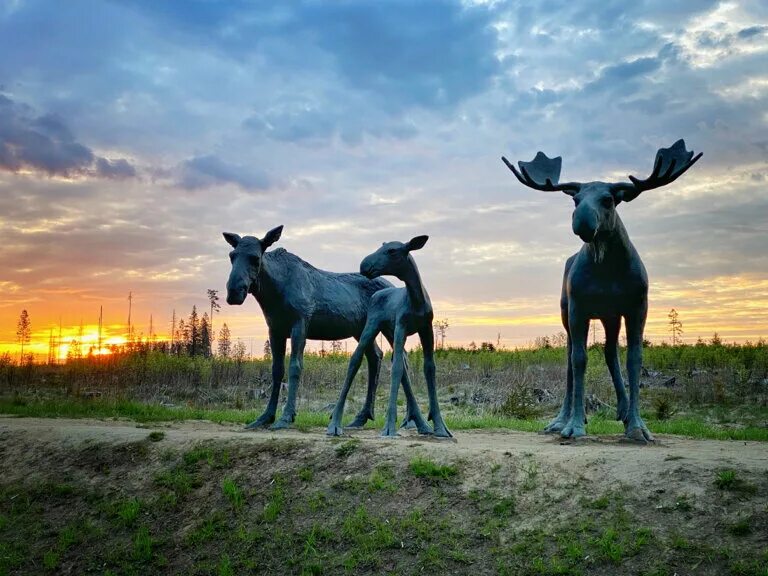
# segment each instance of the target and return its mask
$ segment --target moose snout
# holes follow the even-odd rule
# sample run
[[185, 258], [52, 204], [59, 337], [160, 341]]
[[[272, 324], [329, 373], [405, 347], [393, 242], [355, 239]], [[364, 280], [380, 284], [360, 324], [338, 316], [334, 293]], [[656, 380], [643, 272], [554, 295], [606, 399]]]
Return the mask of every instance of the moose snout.
[[241, 285], [242, 286], [231, 287], [228, 282], [227, 289], [227, 293], [226, 300], [227, 304], [232, 305], [241, 305], [245, 300], [247, 296], [248, 290], [247, 286]]
[[361, 262], [360, 267], [360, 274], [370, 279], [375, 278], [376, 274], [372, 262], [367, 258]]
[[597, 233], [599, 226], [599, 221], [596, 214], [590, 211], [588, 212], [575, 212], [573, 216], [572, 227], [574, 233], [581, 238], [583, 242], [588, 243], [593, 241]]

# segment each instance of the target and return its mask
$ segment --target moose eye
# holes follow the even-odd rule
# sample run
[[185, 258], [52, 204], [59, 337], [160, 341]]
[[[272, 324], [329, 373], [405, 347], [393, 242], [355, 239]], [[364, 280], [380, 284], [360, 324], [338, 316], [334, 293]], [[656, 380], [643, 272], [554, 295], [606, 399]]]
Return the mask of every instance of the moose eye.
[[613, 206], [614, 202], [612, 197], [610, 196], [604, 196], [601, 201], [603, 206], [607, 208], [609, 208]]

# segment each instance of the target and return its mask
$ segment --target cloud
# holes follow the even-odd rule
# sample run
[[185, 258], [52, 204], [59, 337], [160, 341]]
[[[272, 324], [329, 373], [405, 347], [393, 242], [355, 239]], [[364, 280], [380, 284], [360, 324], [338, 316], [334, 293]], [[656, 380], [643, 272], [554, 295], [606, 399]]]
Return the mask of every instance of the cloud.
[[49, 176], [62, 176], [67, 177], [88, 175], [109, 178], [126, 178], [135, 176], [135, 169], [124, 159], [109, 160], [95, 155], [91, 149], [76, 141], [72, 133], [61, 118], [50, 114], [35, 116], [31, 107], [17, 103], [0, 93], [0, 170], [15, 172], [26, 170], [44, 173]]
[[203, 189], [219, 185], [233, 184], [246, 191], [264, 190], [270, 187], [272, 181], [265, 173], [257, 169], [245, 167], [227, 162], [215, 155], [196, 156], [183, 162], [179, 167], [180, 175], [178, 184], [184, 188], [191, 190]]

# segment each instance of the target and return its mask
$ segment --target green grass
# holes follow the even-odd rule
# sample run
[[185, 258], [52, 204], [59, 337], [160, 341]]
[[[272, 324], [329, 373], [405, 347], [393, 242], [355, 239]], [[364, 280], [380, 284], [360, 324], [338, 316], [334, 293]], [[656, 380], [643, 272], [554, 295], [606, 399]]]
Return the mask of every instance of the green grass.
[[421, 457], [416, 457], [410, 461], [409, 466], [410, 471], [417, 477], [428, 479], [434, 481], [450, 480], [458, 475], [458, 467], [450, 465], [440, 465], [427, 458]]
[[233, 479], [229, 478], [224, 478], [221, 485], [222, 491], [232, 506], [234, 510], [239, 511], [243, 506], [245, 499], [242, 491]]
[[[205, 420], [221, 423], [245, 424], [252, 421], [255, 410], [247, 410], [192, 407], [169, 407], [130, 400], [99, 399], [81, 400], [73, 398], [45, 399], [31, 399], [19, 404], [7, 396], [0, 399], [0, 413], [25, 417], [70, 418], [123, 418], [143, 423], [166, 422], [192, 420]], [[645, 419], [652, 433], [677, 435], [706, 439], [756, 441], [768, 442], [768, 428], [757, 426], [732, 427], [718, 425], [700, 418], [680, 415], [666, 420]], [[483, 415], [455, 413], [445, 416], [447, 424], [452, 430], [495, 429], [536, 432], [542, 430], [547, 423], [546, 419], [524, 420], [489, 414]], [[587, 433], [595, 435], [614, 435], [623, 433], [622, 423], [594, 414], [587, 426]], [[324, 412], [299, 412], [295, 424], [298, 429], [306, 431], [327, 426], [328, 414]], [[378, 417], [370, 426], [377, 428], [383, 427], [383, 417]]]

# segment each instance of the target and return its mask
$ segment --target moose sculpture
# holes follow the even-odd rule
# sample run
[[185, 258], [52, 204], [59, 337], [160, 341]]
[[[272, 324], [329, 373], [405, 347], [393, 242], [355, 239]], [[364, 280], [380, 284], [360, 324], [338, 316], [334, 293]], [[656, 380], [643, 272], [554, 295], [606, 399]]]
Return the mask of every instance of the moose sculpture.
[[[703, 155], [687, 151], [682, 138], [668, 148], [658, 149], [652, 174], [645, 181], [629, 175], [629, 183], [579, 182], [559, 183], [562, 158], [551, 159], [539, 151], [532, 162], [518, 162], [519, 170], [504, 157], [503, 161], [522, 184], [540, 191], [561, 191], [573, 198], [575, 207], [572, 217], [572, 230], [584, 243], [580, 251], [566, 260], [561, 299], [561, 318], [567, 334], [568, 367], [565, 398], [559, 413], [546, 428], [545, 432], [559, 432], [563, 438], [585, 436], [584, 377], [587, 361], [586, 346], [590, 320], [599, 318], [605, 329], [605, 359], [617, 394], [617, 419], [624, 421], [626, 438], [642, 442], [653, 441], [653, 436], [641, 418], [639, 410], [639, 378], [642, 360], [642, 341], [648, 306], [648, 277], [644, 266], [616, 210], [618, 203], [632, 201], [642, 192], [670, 184], [689, 169]], [[627, 370], [630, 393], [628, 402], [619, 364], [617, 347], [621, 318], [624, 318], [627, 341]]]
[[383, 275], [394, 275], [405, 283], [405, 288], [388, 288], [378, 292], [371, 298], [366, 324], [349, 364], [346, 378], [327, 431], [327, 435], [341, 435], [341, 423], [346, 397], [362, 360], [363, 352], [381, 331], [393, 347], [390, 396], [385, 425], [381, 435], [385, 437], [396, 436], [397, 400], [399, 385], [402, 379], [407, 402], [407, 413], [404, 425], [413, 420], [420, 433], [430, 433], [429, 425], [424, 421], [410, 387], [406, 387], [403, 377], [406, 373], [405, 344], [407, 336], [418, 333], [421, 341], [424, 357], [424, 371], [429, 397], [429, 420], [433, 421], [435, 437], [452, 437], [442, 418], [438, 403], [435, 378], [436, 372], [434, 357], [433, 309], [428, 294], [422, 283], [417, 266], [409, 252], [423, 248], [429, 236], [418, 236], [405, 243], [395, 241], [385, 243], [361, 262], [360, 273], [372, 280]]
[[[241, 306], [249, 293], [253, 294], [262, 309], [268, 327], [272, 358], [272, 388], [266, 410], [246, 428], [256, 428], [274, 423], [272, 429], [287, 428], [296, 416], [296, 396], [303, 365], [303, 353], [307, 339], [336, 340], [352, 337], [359, 338], [366, 324], [366, 316], [371, 296], [379, 290], [393, 287], [391, 283], [381, 278], [370, 278], [357, 273], [334, 273], [317, 269], [297, 256], [281, 248], [268, 252], [268, 248], [280, 238], [283, 225], [271, 230], [261, 239], [224, 232], [223, 237], [235, 249], [230, 252], [232, 267], [227, 284], [227, 304]], [[368, 340], [363, 348], [368, 364], [368, 387], [365, 404], [349, 427], [362, 427], [368, 419], [373, 420], [375, 393], [382, 356], [382, 352], [373, 340]], [[288, 337], [291, 341], [289, 372], [288, 395], [282, 415], [276, 423], [275, 418], [281, 384], [285, 370], [284, 361]], [[410, 382], [404, 377], [403, 386], [410, 392]]]

